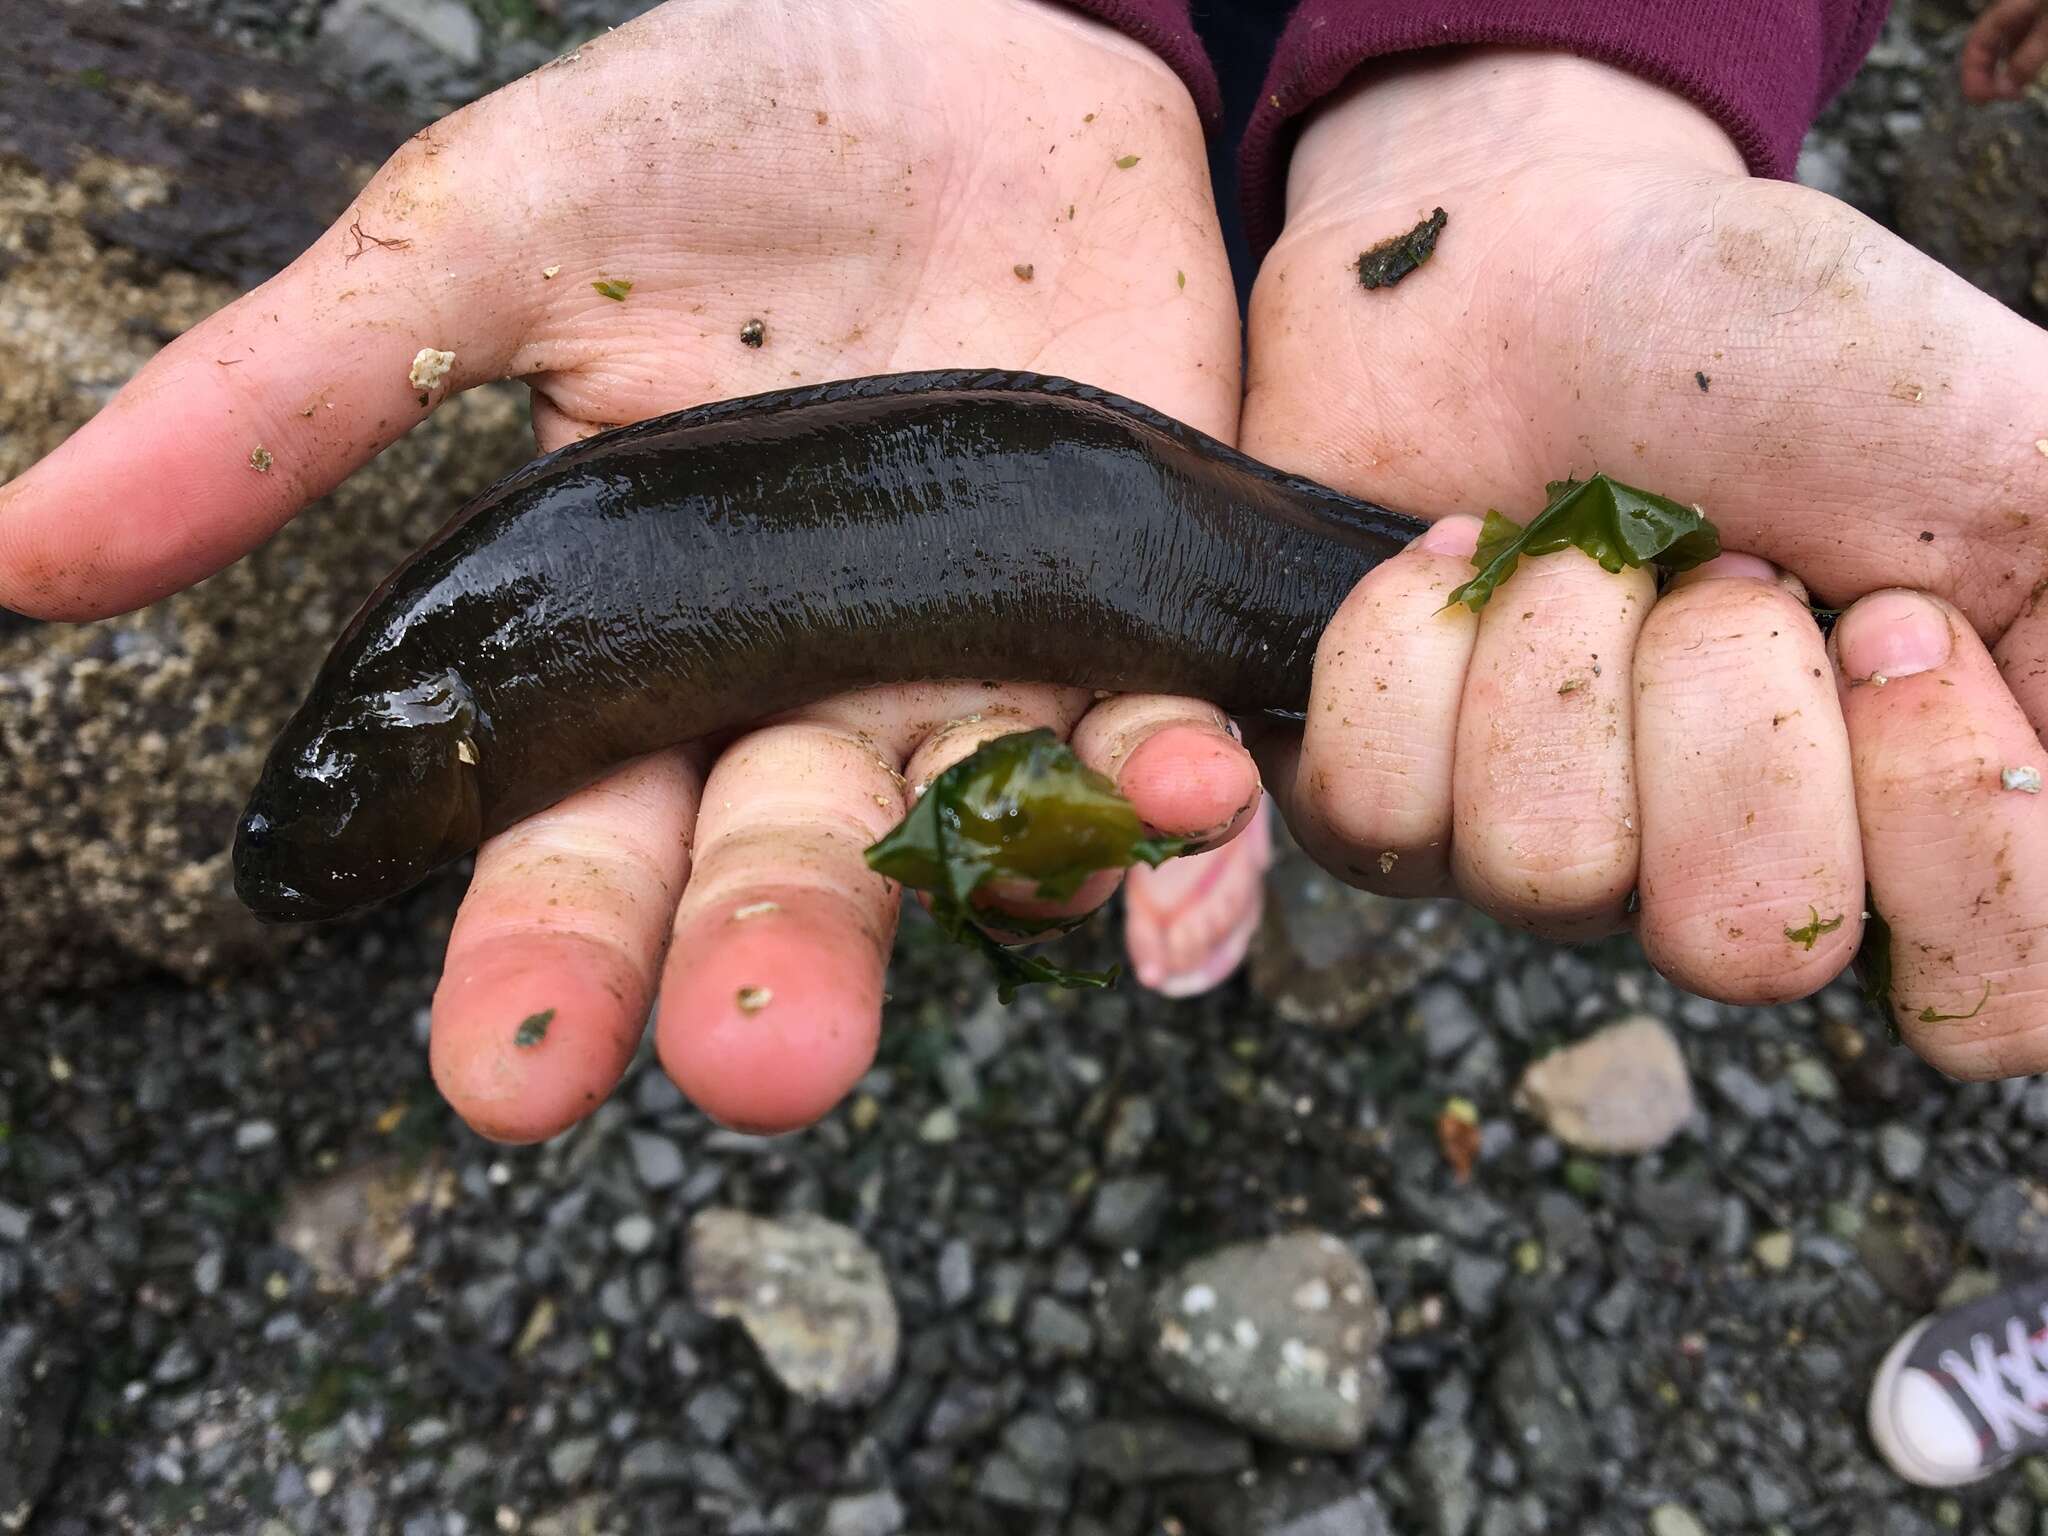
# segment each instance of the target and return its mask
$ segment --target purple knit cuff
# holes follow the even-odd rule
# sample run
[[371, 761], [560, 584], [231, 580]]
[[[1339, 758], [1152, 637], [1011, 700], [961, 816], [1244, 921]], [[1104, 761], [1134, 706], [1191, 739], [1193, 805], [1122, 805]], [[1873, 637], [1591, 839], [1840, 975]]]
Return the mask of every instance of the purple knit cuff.
[[1215, 70], [1192, 24], [1188, 0], [1064, 0], [1068, 5], [1119, 31], [1151, 50], [1181, 78], [1192, 96], [1205, 130], [1213, 134], [1222, 118], [1221, 92]]
[[1437, 0], [1304, 0], [1287, 24], [1239, 152], [1244, 214], [1252, 251], [1261, 257], [1278, 233], [1283, 217], [1287, 161], [1302, 118], [1365, 61], [1401, 52], [1453, 45], [1506, 45], [1557, 50], [1613, 65], [1683, 95], [1722, 124], [1757, 176], [1789, 177], [1803, 136], [1818, 112], [1859, 66], [1883, 21], [1889, 0]]

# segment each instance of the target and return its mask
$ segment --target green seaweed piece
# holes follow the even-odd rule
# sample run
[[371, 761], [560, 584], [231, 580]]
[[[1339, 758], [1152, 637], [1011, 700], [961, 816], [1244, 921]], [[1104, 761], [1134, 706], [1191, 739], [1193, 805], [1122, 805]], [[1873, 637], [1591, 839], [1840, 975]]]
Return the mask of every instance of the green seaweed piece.
[[546, 1038], [556, 1010], [550, 1008], [527, 1016], [516, 1026], [513, 1037], [513, 1044], [520, 1049], [530, 1049], [542, 1043]]
[[[1039, 899], [1058, 901], [1074, 896], [1089, 875], [1142, 862], [1155, 866], [1186, 847], [1181, 839], [1147, 837], [1135, 811], [1105, 776], [1088, 768], [1047, 729], [998, 737], [937, 777], [899, 824], [865, 851], [868, 865], [879, 873], [929, 895], [931, 915], [949, 938], [983, 952], [995, 970], [1000, 1001], [1010, 1002], [1019, 987], [1030, 984], [1099, 988], [1112, 985], [1118, 973], [1066, 970], [1039, 956], [998, 945], [977, 923], [973, 895], [990, 880], [1029, 881]], [[1032, 933], [1064, 931], [1077, 919], [1030, 919], [990, 913], [989, 920], [1006, 932]]]
[[1784, 931], [1787, 939], [1808, 951], [1813, 950], [1819, 938], [1841, 928], [1845, 920], [1845, 913], [1826, 920], [1821, 919], [1816, 908], [1810, 905], [1809, 909], [1810, 919], [1809, 923], [1798, 928], [1787, 926]]
[[614, 302], [624, 302], [634, 285], [631, 280], [615, 279], [593, 281], [592, 287], [603, 297]]
[[1361, 286], [1370, 289], [1393, 286], [1411, 274], [1433, 255], [1439, 237], [1447, 223], [1446, 210], [1437, 206], [1429, 217], [1404, 234], [1393, 237], [1361, 253], [1354, 265]]
[[1897, 1044], [1898, 1027], [1892, 1007], [1892, 939], [1888, 924], [1866, 891], [1864, 936], [1854, 961], [1854, 968], [1867, 1003], [1880, 1014]]
[[1986, 978], [1982, 993], [1975, 1006], [1967, 1013], [1941, 1013], [1931, 1004], [1927, 1006], [1916, 1016], [1919, 1021], [1925, 1023], [1968, 1020], [1977, 1016], [1988, 1001], [1991, 991], [1991, 982]]
[[1668, 573], [1690, 569], [1720, 554], [1719, 532], [1700, 510], [1596, 474], [1585, 481], [1567, 480], [1548, 483], [1549, 504], [1525, 527], [1492, 509], [1487, 514], [1471, 561], [1479, 573], [1451, 593], [1444, 607], [1463, 603], [1475, 613], [1512, 574], [1522, 557], [1548, 555], [1571, 547], [1583, 551], [1611, 573], [1651, 564]]

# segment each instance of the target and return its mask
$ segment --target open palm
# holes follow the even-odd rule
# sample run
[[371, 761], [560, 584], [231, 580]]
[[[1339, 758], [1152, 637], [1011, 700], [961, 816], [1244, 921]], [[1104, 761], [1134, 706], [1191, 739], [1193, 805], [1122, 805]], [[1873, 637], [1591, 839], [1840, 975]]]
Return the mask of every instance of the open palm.
[[[0, 494], [0, 604], [42, 616], [84, 618], [138, 606], [204, 577], [254, 546], [457, 390], [502, 377], [528, 381], [540, 448], [697, 402], [876, 372], [986, 365], [1069, 375], [1124, 393], [1228, 440], [1238, 403], [1236, 315], [1193, 105], [1167, 68], [1122, 36], [1037, 0], [980, 0], [944, 7], [875, 0], [829, 8], [700, 3], [665, 7], [414, 136], [330, 231], [292, 267], [170, 346], [86, 429]], [[432, 1023], [436, 1080], [473, 1126], [507, 1140], [545, 1137], [589, 1111], [624, 1070], [657, 989], [661, 1057], [687, 1092], [727, 1122], [766, 1130], [823, 1113], [868, 1065], [897, 900], [860, 852], [902, 815], [911, 788], [995, 734], [1049, 724], [1117, 781], [1157, 830], [1224, 839], [1256, 796], [1254, 771], [1217, 711], [1198, 702], [969, 681], [870, 691], [767, 723], [712, 760], [681, 750], [642, 760], [486, 844], [451, 941]]]

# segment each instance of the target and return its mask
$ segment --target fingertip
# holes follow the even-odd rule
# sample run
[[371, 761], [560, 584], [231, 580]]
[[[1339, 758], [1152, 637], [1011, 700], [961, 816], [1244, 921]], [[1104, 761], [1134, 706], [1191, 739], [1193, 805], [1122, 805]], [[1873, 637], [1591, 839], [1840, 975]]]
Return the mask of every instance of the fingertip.
[[770, 899], [755, 897], [695, 916], [679, 932], [668, 960], [656, 1023], [656, 1050], [671, 1079], [703, 1112], [723, 1125], [761, 1135], [809, 1126], [831, 1111], [872, 1064], [879, 1031], [884, 969], [876, 943], [833, 899], [815, 892], [792, 892]]
[[1955, 647], [1955, 627], [1951, 612], [1941, 601], [1919, 592], [1889, 588], [1861, 598], [1837, 621], [1829, 643], [1844, 683], [1851, 686], [1882, 685], [1947, 665]]
[[479, 947], [463, 958], [461, 972], [445, 974], [434, 998], [429, 1057], [435, 1085], [459, 1116], [481, 1136], [505, 1144], [529, 1144], [556, 1136], [592, 1112], [616, 1086], [640, 1039], [647, 1013], [643, 990], [619, 956], [601, 946], [569, 935], [533, 936], [512, 944]]
[[1416, 539], [1411, 547], [1433, 553], [1468, 558], [1475, 552], [1483, 524], [1481, 519], [1465, 514], [1452, 514], [1437, 521], [1423, 534]]
[[1781, 575], [1779, 568], [1761, 557], [1739, 552], [1725, 552], [1713, 559], [1674, 575], [1666, 591], [1709, 580], [1738, 579], [1777, 582]]
[[[1085, 877], [1072, 896], [1056, 901], [1036, 896], [1036, 883], [1026, 880], [993, 880], [979, 888], [972, 898], [978, 926], [999, 944], [1026, 945], [1059, 935], [1030, 933], [1002, 926], [1004, 916], [1024, 919], [1034, 925], [1048, 921], [1082, 921], [1109, 900], [1123, 883], [1124, 873], [1121, 869], [1097, 870]], [[920, 901], [929, 910], [929, 896], [920, 892]]]
[[1192, 723], [1162, 726], [1129, 753], [1117, 783], [1147, 825], [1166, 835], [1190, 838], [1211, 846], [1223, 842], [1247, 821], [1261, 797], [1258, 768], [1242, 743], [1219, 727]]

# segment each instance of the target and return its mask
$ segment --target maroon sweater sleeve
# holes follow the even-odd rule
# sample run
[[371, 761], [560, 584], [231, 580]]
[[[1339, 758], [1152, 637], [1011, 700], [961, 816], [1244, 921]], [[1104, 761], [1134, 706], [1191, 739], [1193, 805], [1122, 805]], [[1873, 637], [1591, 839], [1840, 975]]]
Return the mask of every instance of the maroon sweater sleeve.
[[1120, 31], [1150, 49], [1180, 77], [1192, 95], [1205, 129], [1213, 135], [1222, 118], [1221, 90], [1213, 67], [1191, 21], [1189, 0], [1065, 0], [1070, 7]]
[[1859, 66], [1883, 21], [1889, 0], [1304, 0], [1289, 19], [1238, 155], [1247, 234], [1255, 256], [1264, 254], [1281, 226], [1288, 159], [1300, 119], [1367, 59], [1445, 45], [1512, 45], [1559, 50], [1616, 66], [1682, 94], [1722, 123], [1757, 176], [1789, 177], [1804, 133], [1820, 110]]

